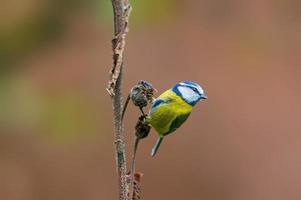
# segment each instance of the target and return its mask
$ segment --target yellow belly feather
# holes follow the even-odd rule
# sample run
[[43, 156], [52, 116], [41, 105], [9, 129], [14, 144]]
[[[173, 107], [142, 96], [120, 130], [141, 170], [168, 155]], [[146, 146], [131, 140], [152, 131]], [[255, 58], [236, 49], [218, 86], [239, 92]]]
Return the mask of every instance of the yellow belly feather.
[[172, 100], [168, 103], [164, 103], [159, 105], [155, 110], [155, 111], [150, 113], [149, 123], [154, 127], [160, 136], [163, 136], [169, 132], [171, 124], [175, 119], [177, 117], [183, 115], [189, 114], [192, 110], [192, 106], [185, 102], [182, 98], [177, 95], [171, 90], [167, 90], [167, 91], [161, 94], [158, 98], [164, 100]]

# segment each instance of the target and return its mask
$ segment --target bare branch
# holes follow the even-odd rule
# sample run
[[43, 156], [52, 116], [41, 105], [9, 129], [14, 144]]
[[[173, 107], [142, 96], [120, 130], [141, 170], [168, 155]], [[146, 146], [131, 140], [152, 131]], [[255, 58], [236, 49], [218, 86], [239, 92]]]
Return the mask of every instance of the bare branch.
[[125, 45], [125, 37], [128, 30], [128, 22], [131, 10], [131, 7], [128, 0], [111, 0], [113, 8], [114, 16], [114, 37], [112, 41], [113, 59], [113, 63], [112, 67], [110, 71], [110, 78], [107, 90], [112, 98], [112, 102], [114, 114], [115, 138], [116, 168], [117, 166], [119, 189], [119, 200], [127, 200], [128, 186], [126, 180], [126, 169], [125, 146], [123, 134], [122, 109], [122, 91], [121, 93], [122, 85], [123, 54]]
[[128, 31], [128, 23], [130, 14], [132, 9], [129, 3], [127, 4], [123, 4], [125, 3], [121, 0], [112, 0], [112, 3], [114, 11], [114, 37], [112, 41], [113, 57], [113, 65], [110, 72], [110, 78], [107, 90], [112, 98], [115, 94], [115, 91], [118, 87], [116, 85], [119, 77], [122, 70], [123, 64], [123, 55], [125, 44], [125, 40], [126, 34]]

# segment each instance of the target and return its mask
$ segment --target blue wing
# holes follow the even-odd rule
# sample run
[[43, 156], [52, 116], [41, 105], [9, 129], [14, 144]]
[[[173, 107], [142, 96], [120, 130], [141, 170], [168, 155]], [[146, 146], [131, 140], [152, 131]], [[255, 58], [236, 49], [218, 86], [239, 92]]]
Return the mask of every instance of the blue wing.
[[156, 99], [151, 108], [151, 112], [150, 110], [151, 113], [155, 112], [155, 111], [160, 105], [169, 103], [173, 100], [169, 99], [164, 99], [166, 100], [161, 99], [157, 98], [159, 99]]
[[173, 132], [178, 128], [186, 121], [190, 114], [189, 112], [188, 114], [177, 116], [173, 121], [170, 126], [169, 131], [164, 135], [166, 135]]

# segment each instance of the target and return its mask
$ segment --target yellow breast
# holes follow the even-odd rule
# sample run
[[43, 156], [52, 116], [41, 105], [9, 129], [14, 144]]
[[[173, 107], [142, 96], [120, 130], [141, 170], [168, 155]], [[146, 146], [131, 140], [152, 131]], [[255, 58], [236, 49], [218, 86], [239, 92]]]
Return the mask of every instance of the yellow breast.
[[157, 108], [150, 112], [150, 115], [149, 122], [156, 130], [159, 134], [160, 135], [164, 136], [165, 134], [169, 132], [171, 124], [178, 116], [185, 115], [189, 114], [192, 110], [192, 106], [185, 102], [182, 98], [177, 95], [171, 90], [168, 90], [162, 94], [157, 98], [169, 103], [164, 103], [160, 104]]

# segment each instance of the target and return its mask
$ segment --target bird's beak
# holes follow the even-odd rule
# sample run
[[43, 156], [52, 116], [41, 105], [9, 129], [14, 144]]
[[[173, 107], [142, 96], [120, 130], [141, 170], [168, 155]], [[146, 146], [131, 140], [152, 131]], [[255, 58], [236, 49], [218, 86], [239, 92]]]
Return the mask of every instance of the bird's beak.
[[207, 95], [204, 94], [200, 97], [203, 99], [208, 99]]

